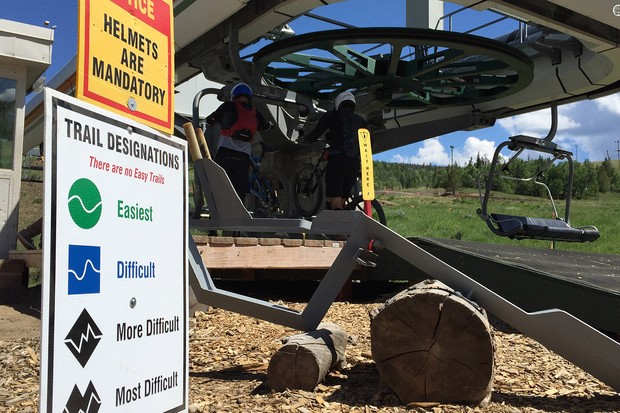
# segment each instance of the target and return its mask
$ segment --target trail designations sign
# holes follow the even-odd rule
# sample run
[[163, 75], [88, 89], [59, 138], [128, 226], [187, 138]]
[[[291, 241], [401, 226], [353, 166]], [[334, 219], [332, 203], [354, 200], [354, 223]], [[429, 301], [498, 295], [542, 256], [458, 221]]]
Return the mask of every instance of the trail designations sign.
[[46, 88], [45, 94], [45, 196], [43, 272], [42, 338], [40, 411], [52, 413], [141, 412], [186, 412], [188, 399], [187, 238], [187, 154], [185, 141], [163, 135], [152, 129]]
[[173, 16], [171, 0], [79, 0], [79, 26], [77, 76], [77, 89], [76, 96], [81, 99], [113, 111], [167, 133], [172, 133], [174, 119], [173, 114], [173, 49]]

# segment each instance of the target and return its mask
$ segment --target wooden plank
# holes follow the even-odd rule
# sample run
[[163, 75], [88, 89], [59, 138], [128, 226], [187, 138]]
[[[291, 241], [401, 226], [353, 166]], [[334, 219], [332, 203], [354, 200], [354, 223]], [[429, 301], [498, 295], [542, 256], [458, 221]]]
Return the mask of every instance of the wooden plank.
[[[207, 268], [222, 269], [326, 269], [330, 267], [344, 245], [343, 241], [269, 238], [235, 237], [217, 237], [195, 236], [195, 241]], [[23, 261], [25, 266], [29, 268], [42, 268], [42, 250], [11, 250], [9, 254], [9, 261]]]
[[42, 268], [42, 250], [38, 249], [39, 250], [13, 250], [9, 251], [9, 261], [23, 261], [25, 267], [30, 268]]
[[209, 243], [197, 246], [206, 267], [210, 269], [326, 269], [330, 267], [341, 250], [342, 243], [338, 243], [333, 246], [306, 246], [299, 240], [292, 241], [287, 239], [286, 244], [270, 245], [243, 245], [238, 243], [228, 244]]
[[[296, 240], [284, 242], [281, 238], [222, 237], [202, 236], [193, 236], [206, 267], [217, 272], [218, 278], [229, 279], [251, 280], [258, 279], [254, 270], [282, 270], [280, 271], [269, 271], [269, 277], [261, 279], [321, 279], [325, 270], [329, 269], [344, 245], [344, 241], [320, 240]], [[42, 250], [14, 250], [9, 253], [10, 260], [22, 264], [28, 268], [42, 268]], [[351, 283], [349, 279], [338, 299], [350, 300], [351, 290]], [[16, 275], [12, 280], [4, 279], [12, 285], [18, 279]], [[309, 270], [298, 272], [294, 270]], [[293, 270], [294, 275], [289, 270]]]

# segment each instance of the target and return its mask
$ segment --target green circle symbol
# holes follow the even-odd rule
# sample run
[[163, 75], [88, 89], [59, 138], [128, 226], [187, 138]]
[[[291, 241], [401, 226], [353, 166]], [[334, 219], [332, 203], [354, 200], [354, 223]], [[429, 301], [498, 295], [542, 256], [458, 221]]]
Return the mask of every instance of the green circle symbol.
[[96, 185], [91, 181], [85, 178], [81, 178], [74, 182], [70, 189], [68, 197], [68, 209], [73, 220], [81, 229], [89, 229], [95, 226], [98, 222], [101, 216], [102, 208], [102, 201], [100, 193]]

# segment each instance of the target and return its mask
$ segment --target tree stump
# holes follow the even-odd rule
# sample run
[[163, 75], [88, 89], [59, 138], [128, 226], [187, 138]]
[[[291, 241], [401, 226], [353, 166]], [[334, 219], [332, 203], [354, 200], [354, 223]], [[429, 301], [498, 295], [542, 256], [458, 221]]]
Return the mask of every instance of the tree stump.
[[494, 346], [491, 329], [485, 311], [438, 281], [427, 280], [411, 287], [385, 302], [382, 306], [371, 311], [371, 342], [373, 358], [381, 375], [404, 404], [415, 402], [461, 403], [486, 405], [490, 399], [494, 372]]
[[322, 381], [331, 370], [340, 369], [346, 364], [345, 352], [347, 341], [347, 333], [339, 326], [332, 323], [321, 323], [316, 330], [288, 337], [284, 341], [284, 346], [277, 351], [270, 360], [267, 374], [266, 385], [273, 390], [280, 391], [287, 389], [299, 389], [311, 391]]

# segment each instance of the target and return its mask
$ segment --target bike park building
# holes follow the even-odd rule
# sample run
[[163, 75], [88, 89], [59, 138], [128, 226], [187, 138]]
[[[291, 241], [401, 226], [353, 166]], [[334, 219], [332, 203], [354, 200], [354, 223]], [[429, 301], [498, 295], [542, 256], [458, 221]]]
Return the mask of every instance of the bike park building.
[[15, 249], [18, 220], [18, 211], [21, 186], [22, 156], [24, 148], [24, 130], [26, 107], [26, 95], [42, 81], [42, 76], [51, 63], [51, 55], [54, 30], [22, 23], [0, 19], [0, 261], [7, 259], [10, 250]]

